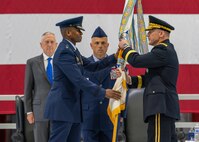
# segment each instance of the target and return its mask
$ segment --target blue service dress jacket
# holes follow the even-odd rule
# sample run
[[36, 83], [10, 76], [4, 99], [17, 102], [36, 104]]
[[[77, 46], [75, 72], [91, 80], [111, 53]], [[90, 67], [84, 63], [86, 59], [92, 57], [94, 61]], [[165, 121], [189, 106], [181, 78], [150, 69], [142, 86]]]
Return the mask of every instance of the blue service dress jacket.
[[44, 116], [50, 120], [63, 121], [74, 123], [80, 123], [82, 120], [82, 114], [81, 95], [82, 91], [87, 92], [92, 95], [100, 97], [102, 100], [105, 96], [105, 89], [102, 88], [88, 80], [83, 76], [84, 69], [91, 71], [94, 71], [102, 69], [108, 66], [112, 66], [116, 64], [116, 60], [113, 54], [100, 62], [93, 63], [89, 60], [81, 55], [77, 49], [68, 41], [64, 38], [59, 45], [54, 55], [53, 64], [54, 75], [53, 84], [47, 98]]
[[[92, 95], [87, 92], [83, 92], [82, 97], [83, 118], [82, 128], [83, 132], [85, 130], [95, 130], [100, 131], [107, 130], [111, 130], [113, 129], [113, 125], [107, 113], [107, 108], [109, 103], [109, 99], [105, 98], [101, 98], [100, 96], [96, 96]], [[107, 89], [112, 89], [113, 86], [116, 80], [115, 79], [111, 79], [110, 74], [113, 68], [114, 70], [115, 66], [112, 67], [109, 67], [97, 72], [94, 72], [94, 73], [86, 71], [84, 74], [85, 77], [89, 80], [101, 87]], [[93, 56], [92, 56], [88, 58], [90, 61], [94, 62], [94, 60]]]
[[178, 74], [179, 68], [179, 64], [176, 52], [173, 45], [168, 39], [158, 45], [154, 46], [152, 50], [148, 54], [140, 55], [135, 51], [130, 48], [125, 49], [122, 56], [128, 61], [128, 63], [134, 67], [144, 68], [148, 68], [146, 73], [141, 76], [136, 76], [132, 77], [132, 85], [129, 85], [130, 88], [135, 88], [139, 86], [145, 88], [143, 99], [144, 119], [147, 123], [147, 118], [152, 115], [154, 115], [158, 113], [165, 114], [165, 115], [175, 119], [180, 119], [179, 100], [177, 92], [176, 85]]

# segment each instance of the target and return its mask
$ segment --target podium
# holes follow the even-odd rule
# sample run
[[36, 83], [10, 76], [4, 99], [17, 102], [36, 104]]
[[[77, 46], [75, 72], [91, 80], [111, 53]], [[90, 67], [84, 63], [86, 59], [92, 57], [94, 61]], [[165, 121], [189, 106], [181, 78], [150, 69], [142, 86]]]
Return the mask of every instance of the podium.
[[15, 142], [34, 142], [33, 127], [33, 125], [30, 125], [27, 120], [26, 117], [26, 115], [24, 111], [24, 101], [23, 97], [17, 96], [15, 97], [16, 105], [16, 131], [12, 136], [12, 141]]
[[127, 140], [127, 142], [146, 142], [147, 140], [147, 123], [144, 123], [143, 116], [143, 95], [144, 89], [130, 89], [129, 92], [128, 100], [127, 105], [127, 114], [125, 122], [125, 129]]

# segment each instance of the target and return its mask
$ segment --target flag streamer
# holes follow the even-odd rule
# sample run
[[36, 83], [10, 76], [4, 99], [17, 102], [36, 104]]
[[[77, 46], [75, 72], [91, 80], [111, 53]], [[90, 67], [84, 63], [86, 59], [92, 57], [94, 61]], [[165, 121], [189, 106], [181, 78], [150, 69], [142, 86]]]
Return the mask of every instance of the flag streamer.
[[147, 38], [145, 28], [145, 24], [143, 14], [143, 10], [141, 1], [143, 0], [138, 0], [137, 3], [137, 19], [138, 31], [139, 47], [139, 51], [137, 50], [140, 54], [144, 54], [148, 52], [149, 51], [148, 48]]

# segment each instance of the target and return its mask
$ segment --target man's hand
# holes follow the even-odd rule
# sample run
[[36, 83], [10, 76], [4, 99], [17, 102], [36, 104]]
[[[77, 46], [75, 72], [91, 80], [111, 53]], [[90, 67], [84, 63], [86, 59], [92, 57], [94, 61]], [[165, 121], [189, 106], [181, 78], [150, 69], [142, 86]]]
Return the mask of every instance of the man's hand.
[[29, 123], [29, 124], [33, 124], [35, 120], [34, 119], [34, 114], [32, 113], [28, 114], [27, 115], [27, 119]]
[[104, 95], [108, 98], [112, 98], [116, 100], [119, 100], [121, 97], [121, 93], [117, 91], [110, 89], [106, 89], [106, 95]]
[[128, 47], [130, 47], [128, 40], [122, 39], [120, 39], [118, 46], [119, 48], [123, 50]]
[[[132, 85], [132, 80], [131, 76], [127, 73], [128, 72], [124, 70], [126, 78], [126, 82], [128, 85]], [[121, 77], [122, 73], [118, 68], [116, 69], [115, 70], [115, 71], [117, 78]]]
[[130, 75], [128, 75], [125, 71], [126, 78], [126, 82], [128, 85], [132, 85], [132, 79]]
[[117, 67], [115, 70], [115, 71], [117, 78], [121, 77], [122, 73]]

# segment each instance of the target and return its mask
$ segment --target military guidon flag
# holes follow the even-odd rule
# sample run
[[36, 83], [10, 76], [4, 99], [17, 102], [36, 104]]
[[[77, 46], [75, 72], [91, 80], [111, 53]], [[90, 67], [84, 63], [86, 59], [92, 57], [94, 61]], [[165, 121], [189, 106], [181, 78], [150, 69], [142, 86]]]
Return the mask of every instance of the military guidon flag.
[[[119, 39], [124, 38], [128, 40], [132, 47], [142, 54], [148, 52], [148, 49], [146, 37], [145, 26], [142, 7], [141, 0], [126, 0], [124, 8], [121, 22], [119, 30]], [[112, 142], [117, 142], [117, 137], [120, 118], [120, 116], [121, 112], [125, 110], [127, 101], [127, 90], [125, 70], [125, 66], [126, 64], [124, 59], [122, 59], [122, 51], [120, 51], [118, 57], [117, 66], [120, 71], [121, 71], [121, 75], [116, 81], [114, 85], [113, 90], [115, 90], [121, 93], [121, 97], [122, 96], [120, 100], [110, 99], [109, 101], [109, 105], [107, 109], [108, 114], [113, 124], [114, 128], [113, 133]], [[137, 28], [135, 28], [134, 24], [135, 20], [134, 15], [134, 10], [135, 6], [137, 9]], [[136, 31], [138, 31], [138, 35], [137, 37]]]

